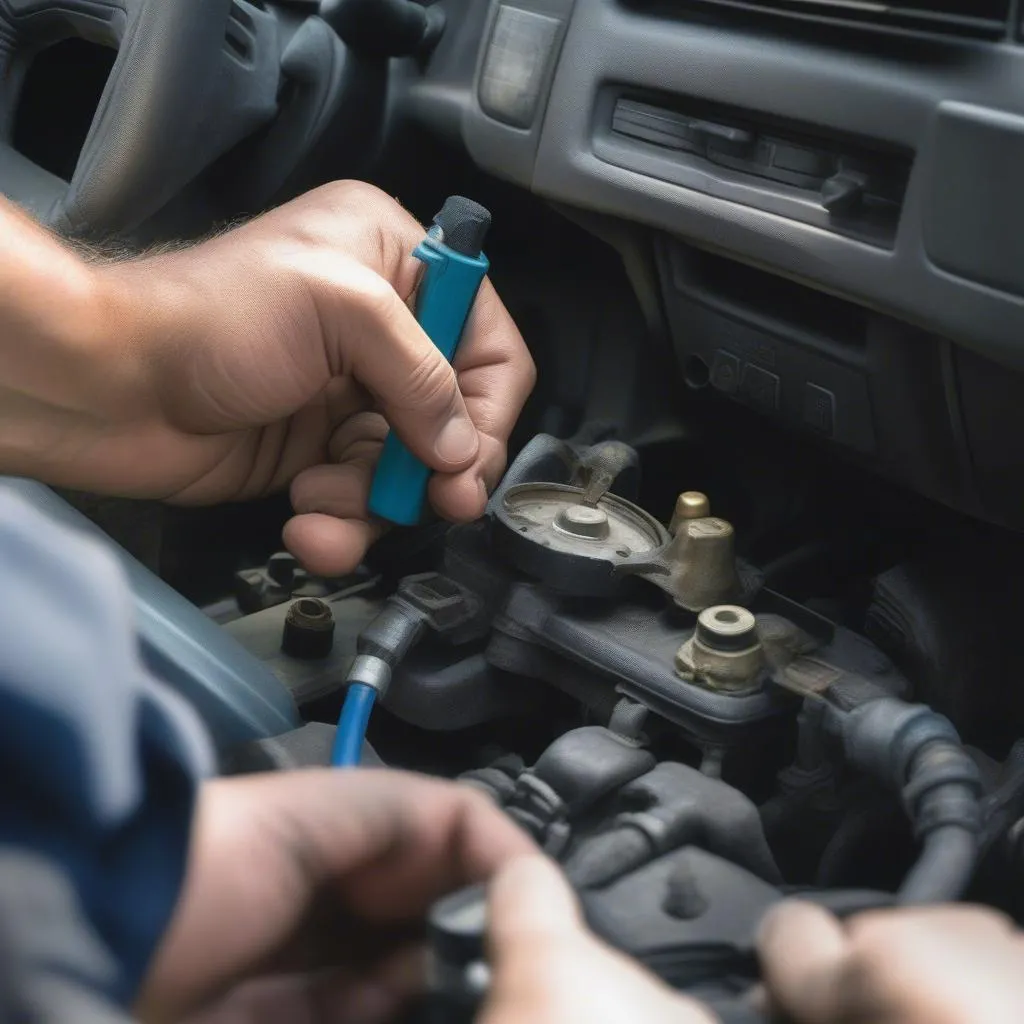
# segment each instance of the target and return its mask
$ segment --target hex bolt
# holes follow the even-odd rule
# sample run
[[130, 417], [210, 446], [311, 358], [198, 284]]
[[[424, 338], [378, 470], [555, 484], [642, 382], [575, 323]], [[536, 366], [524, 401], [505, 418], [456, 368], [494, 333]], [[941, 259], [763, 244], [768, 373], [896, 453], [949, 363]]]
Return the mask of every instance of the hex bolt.
[[330, 606], [320, 599], [307, 597], [296, 600], [289, 607], [284, 624], [281, 647], [285, 654], [298, 659], [311, 660], [326, 658], [332, 652], [335, 626], [334, 616]]

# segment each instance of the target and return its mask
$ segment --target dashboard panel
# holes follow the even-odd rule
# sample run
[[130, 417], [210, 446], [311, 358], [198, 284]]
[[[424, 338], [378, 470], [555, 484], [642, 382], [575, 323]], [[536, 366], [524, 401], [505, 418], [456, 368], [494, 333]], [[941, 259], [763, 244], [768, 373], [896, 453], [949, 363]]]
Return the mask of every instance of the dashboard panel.
[[[426, 68], [409, 69], [405, 98], [420, 119], [459, 141], [479, 166], [556, 203], [614, 218], [643, 230], [653, 242], [664, 305], [684, 376], [822, 439], [941, 501], [1016, 526], [1024, 483], [1015, 483], [1013, 435], [1024, 427], [1015, 399], [991, 404], [1004, 368], [1024, 372], [1024, 42], [1006, 1], [911, 0], [889, 5], [841, 5], [822, 0], [491, 0], [444, 0], [451, 29]], [[731, 261], [732, 273], [713, 267], [716, 259]], [[774, 290], [789, 296], [770, 309]], [[709, 266], [719, 289], [705, 286]]]

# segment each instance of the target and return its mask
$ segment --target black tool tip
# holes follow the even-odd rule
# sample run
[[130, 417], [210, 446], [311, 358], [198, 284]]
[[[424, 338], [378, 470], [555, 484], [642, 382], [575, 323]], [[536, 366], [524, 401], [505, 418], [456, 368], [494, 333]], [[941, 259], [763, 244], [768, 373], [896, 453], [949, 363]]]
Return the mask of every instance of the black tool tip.
[[491, 223], [491, 216], [488, 210], [473, 200], [460, 196], [450, 196], [433, 222], [441, 229], [443, 243], [451, 249], [465, 256], [475, 257], [480, 254]]

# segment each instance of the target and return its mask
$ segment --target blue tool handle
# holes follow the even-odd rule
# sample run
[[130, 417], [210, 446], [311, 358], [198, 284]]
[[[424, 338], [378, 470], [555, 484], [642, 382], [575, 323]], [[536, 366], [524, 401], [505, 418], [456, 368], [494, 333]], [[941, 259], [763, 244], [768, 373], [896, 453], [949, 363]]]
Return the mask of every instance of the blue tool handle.
[[[418, 290], [416, 316], [424, 331], [449, 362], [453, 360], [470, 311], [489, 265], [483, 252], [462, 253], [444, 243], [442, 232], [435, 227], [413, 254], [425, 264], [425, 271]], [[419, 522], [422, 514], [431, 470], [412, 454], [392, 429], [385, 443], [374, 477], [369, 500], [369, 509], [372, 515], [398, 525], [411, 526]]]

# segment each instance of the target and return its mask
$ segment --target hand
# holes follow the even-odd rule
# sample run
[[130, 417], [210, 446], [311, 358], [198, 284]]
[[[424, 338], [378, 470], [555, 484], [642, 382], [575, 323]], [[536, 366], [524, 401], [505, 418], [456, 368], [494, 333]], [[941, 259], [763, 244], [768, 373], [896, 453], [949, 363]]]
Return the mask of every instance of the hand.
[[935, 908], [865, 913], [843, 925], [825, 911], [810, 905], [795, 903], [781, 906], [765, 921], [760, 939], [763, 970], [772, 1002], [797, 1024], [848, 1024], [879, 1021], [888, 1024], [1013, 1024], [1024, 1018], [1024, 940], [1008, 920], [992, 911], [966, 907]]
[[585, 929], [572, 891], [554, 865], [539, 856], [513, 860], [493, 882], [490, 904], [491, 926], [490, 938], [491, 990], [478, 1024], [563, 1024], [582, 1020], [594, 1024], [713, 1024], [714, 1018], [694, 1001], [681, 996], [622, 955], [601, 943]]
[[467, 788], [394, 771], [311, 771], [212, 782], [204, 788], [197, 815], [190, 868], [178, 912], [156, 958], [137, 1010], [141, 1020], [163, 1024], [202, 1011], [204, 1024], [276, 1024], [281, 1021], [365, 1024], [389, 1019], [422, 983], [416, 953], [417, 931], [429, 906], [444, 893], [487, 879], [509, 859], [535, 849], [529, 839], [483, 797]]
[[[82, 264], [23, 217], [4, 211], [9, 253], [0, 252], [0, 302], [12, 352], [0, 350], [0, 389], [7, 408], [0, 413], [0, 470], [29, 472], [52, 483], [99, 492], [198, 504], [255, 498], [290, 486], [296, 516], [286, 527], [285, 542], [308, 569], [339, 575], [355, 567], [377, 532], [365, 509], [373, 467], [389, 423], [435, 472], [428, 495], [435, 510], [454, 521], [476, 519], [504, 468], [507, 439], [533, 385], [534, 367], [521, 337], [488, 281], [481, 288], [453, 371], [419, 327], [411, 310], [422, 264], [411, 256], [425, 229], [383, 192], [359, 182], [330, 184], [200, 245], [134, 260], [96, 263], [85, 275]], [[12, 438], [24, 438], [20, 458], [4, 453]]]

